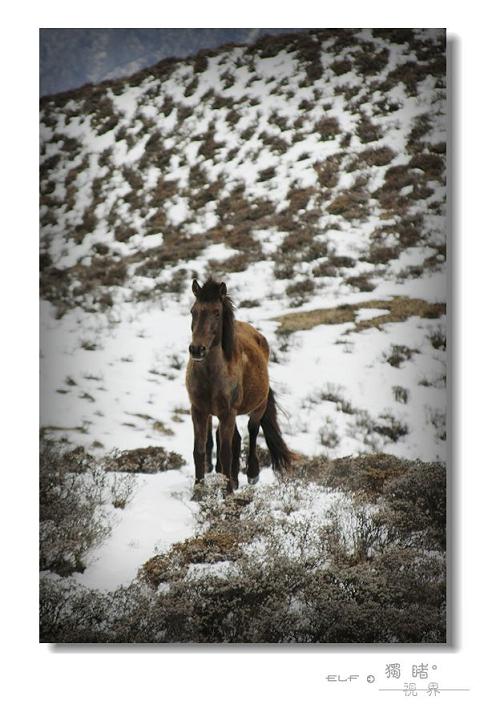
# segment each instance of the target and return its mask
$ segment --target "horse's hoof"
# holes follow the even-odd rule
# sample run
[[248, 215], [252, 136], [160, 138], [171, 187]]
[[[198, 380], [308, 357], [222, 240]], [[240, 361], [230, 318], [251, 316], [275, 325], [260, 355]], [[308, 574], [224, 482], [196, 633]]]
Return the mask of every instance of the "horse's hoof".
[[193, 493], [191, 497], [191, 501], [198, 501], [203, 497], [204, 491], [204, 485], [202, 482], [198, 482], [194, 484]]
[[254, 485], [258, 483], [259, 479], [259, 475], [257, 475], [253, 477], [248, 477], [248, 484], [250, 485]]

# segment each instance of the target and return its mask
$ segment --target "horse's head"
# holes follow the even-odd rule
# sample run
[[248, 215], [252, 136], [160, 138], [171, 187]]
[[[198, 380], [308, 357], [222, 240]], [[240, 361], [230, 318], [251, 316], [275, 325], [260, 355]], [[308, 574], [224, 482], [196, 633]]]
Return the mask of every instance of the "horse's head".
[[191, 309], [192, 319], [192, 340], [188, 350], [193, 360], [202, 361], [206, 356], [209, 350], [223, 342], [223, 328], [228, 299], [225, 283], [218, 283], [210, 279], [202, 288], [194, 278], [192, 288], [196, 300]]

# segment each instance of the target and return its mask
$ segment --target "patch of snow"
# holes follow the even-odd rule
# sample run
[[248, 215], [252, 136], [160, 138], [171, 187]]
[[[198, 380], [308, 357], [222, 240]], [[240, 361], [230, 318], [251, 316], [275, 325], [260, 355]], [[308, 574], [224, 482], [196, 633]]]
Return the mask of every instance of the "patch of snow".
[[365, 320], [370, 320], [381, 315], [387, 314], [390, 312], [388, 309], [368, 308], [360, 308], [357, 312], [356, 317], [356, 321], [359, 322]]
[[73, 573], [76, 580], [84, 586], [104, 590], [112, 590], [130, 583], [136, 576], [141, 565], [156, 553], [167, 551], [173, 543], [184, 540], [193, 534], [198, 509], [198, 505], [190, 500], [193, 489], [191, 477], [188, 472], [169, 470], [155, 475], [138, 475], [138, 488], [133, 498], [124, 509], [112, 509], [113, 528], [111, 534], [102, 544], [88, 555], [86, 570], [82, 573]]
[[185, 579], [189, 581], [207, 577], [208, 576], [220, 578], [222, 579], [233, 576], [239, 572], [235, 564], [229, 561], [220, 561], [213, 563], [200, 563], [190, 564]]
[[239, 251], [228, 246], [224, 243], [217, 244], [211, 245], [204, 250], [204, 256], [208, 260], [223, 261], [231, 256], [239, 254]]

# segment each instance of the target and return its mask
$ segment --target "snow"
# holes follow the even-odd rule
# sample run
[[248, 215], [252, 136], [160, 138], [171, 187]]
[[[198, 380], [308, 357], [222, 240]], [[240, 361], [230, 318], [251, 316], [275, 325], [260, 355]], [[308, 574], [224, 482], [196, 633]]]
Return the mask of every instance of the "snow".
[[214, 563], [200, 563], [190, 564], [185, 579], [189, 581], [211, 576], [222, 578], [226, 578], [237, 573], [237, 569], [235, 565], [228, 561], [221, 561]]
[[[61, 433], [84, 445], [101, 444], [104, 452], [115, 447], [126, 449], [159, 444], [178, 452], [187, 460], [191, 457], [191, 422], [189, 416], [176, 413], [176, 409], [188, 410], [188, 399], [183, 382], [190, 334], [188, 313], [191, 293], [187, 293], [179, 306], [174, 300], [162, 309], [154, 303], [143, 305], [126, 302], [112, 309], [112, 324], [102, 315], [94, 316], [75, 309], [57, 321], [48, 303], [42, 308], [41, 412], [44, 426], [62, 427]], [[270, 372], [273, 386], [290, 420], [281, 422], [295, 449], [310, 454], [323, 451], [318, 439], [321, 420], [319, 407], [303, 408], [303, 401], [316, 388], [328, 382], [342, 385], [346, 399], [356, 407], [377, 415], [389, 410], [409, 425], [409, 434], [392, 447], [392, 451], [403, 456], [432, 459], [445, 457], [445, 443], [430, 434], [424, 408], [430, 397], [436, 407], [445, 403], [445, 390], [421, 387], [422, 380], [437, 376], [445, 366], [445, 353], [433, 349], [428, 338], [436, 323], [415, 317], [400, 323], [387, 324], [380, 330], [373, 328], [354, 333], [354, 324], [323, 325], [293, 334], [281, 363], [272, 363]], [[239, 310], [238, 317], [253, 323], [267, 336], [272, 347], [277, 348], [277, 324], [271, 321], [274, 314], [282, 312], [276, 298], [265, 301], [262, 293], [273, 276], [270, 262], [260, 262], [247, 271], [233, 274], [227, 282], [236, 302], [246, 289], [263, 304], [256, 308]], [[400, 294], [439, 300], [439, 276], [398, 286], [383, 281], [372, 294], [346, 296], [347, 303], [363, 302], [356, 321], [367, 320], [384, 313], [387, 309], [364, 309], [364, 301]], [[399, 368], [391, 367], [384, 358], [393, 345], [402, 345], [419, 351]], [[365, 450], [365, 445], [349, 436], [345, 429], [338, 449], [330, 451], [333, 457]], [[393, 385], [409, 389], [412, 402], [406, 409], [393, 398]], [[320, 301], [312, 300], [303, 308], [314, 309]], [[327, 307], [333, 304], [329, 295], [323, 305]], [[164, 426], [169, 434], [159, 433]]]
[[367, 308], [361, 308], [357, 311], [356, 318], [356, 322], [360, 322], [366, 320], [370, 320], [381, 315], [389, 314], [389, 309]]
[[205, 249], [205, 257], [209, 260], [214, 260], [219, 262], [223, 261], [231, 256], [239, 254], [238, 250], [229, 247], [224, 243], [218, 243], [220, 244], [211, 245]]
[[139, 475], [137, 479], [138, 487], [132, 501], [123, 509], [112, 509], [113, 528], [109, 537], [87, 557], [87, 566], [84, 572], [75, 574], [77, 581], [85, 586], [105, 590], [112, 590], [130, 583], [136, 576], [141, 565], [158, 552], [165, 552], [175, 543], [190, 537], [193, 533], [198, 505], [189, 499], [193, 491], [191, 477], [185, 472], [169, 470], [163, 473], [152, 475]]
[[[152, 248], [161, 246], [163, 242], [163, 237], [161, 233], [146, 235], [142, 238], [140, 238], [139, 247], [144, 250]], [[132, 243], [135, 244], [135, 242]]]

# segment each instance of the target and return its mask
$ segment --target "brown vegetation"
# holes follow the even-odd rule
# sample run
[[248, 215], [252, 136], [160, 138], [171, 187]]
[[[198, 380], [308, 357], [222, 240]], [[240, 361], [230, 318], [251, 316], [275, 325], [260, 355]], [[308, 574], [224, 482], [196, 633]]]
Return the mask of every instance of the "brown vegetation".
[[[289, 331], [306, 330], [322, 324], [339, 324], [353, 322], [355, 324], [353, 330], [357, 332], [372, 327], [379, 328], [387, 323], [396, 322], [402, 322], [413, 316], [432, 319], [437, 318], [445, 314], [446, 307], [444, 303], [430, 303], [421, 299], [415, 299], [403, 297], [394, 297], [388, 300], [376, 300], [364, 301], [354, 304], [347, 304], [333, 308], [319, 309], [309, 311], [289, 313], [275, 318], [280, 324], [280, 329]], [[357, 310], [361, 308], [371, 308], [384, 309], [389, 311], [371, 319], [355, 323]]]
[[[445, 531], [446, 509], [445, 467], [436, 463], [409, 462], [389, 455], [377, 454], [329, 461], [321, 457], [303, 458], [282, 485], [266, 489], [262, 497], [255, 494], [248, 488], [222, 501], [209, 489], [200, 500], [201, 533], [146, 561], [136, 582], [115, 592], [103, 594], [57, 580], [41, 581], [41, 640], [55, 642], [441, 642], [445, 640]], [[311, 484], [348, 493], [354, 498], [351, 507], [352, 533], [343, 524], [347, 516], [336, 503], [328, 515], [329, 521], [315, 534], [309, 525], [291, 522], [291, 515]], [[256, 551], [246, 551], [255, 539], [265, 550], [262, 561]], [[267, 503], [273, 497], [284, 510], [275, 513]], [[293, 555], [287, 552], [285, 537], [289, 535], [295, 551]], [[205, 568], [223, 564], [223, 572], [207, 572]], [[366, 507], [369, 501], [375, 509], [370, 516]]]

